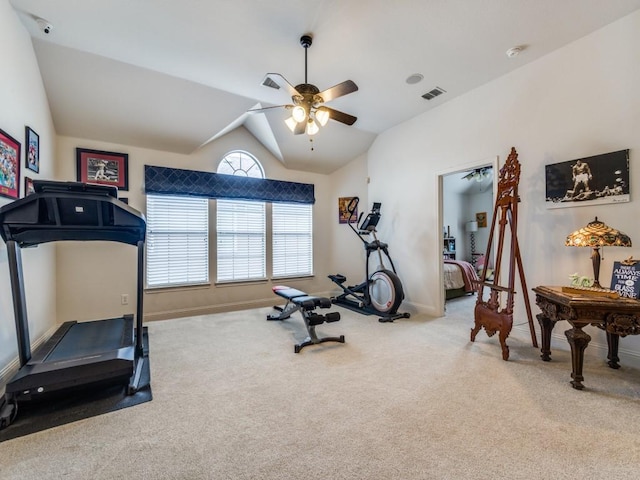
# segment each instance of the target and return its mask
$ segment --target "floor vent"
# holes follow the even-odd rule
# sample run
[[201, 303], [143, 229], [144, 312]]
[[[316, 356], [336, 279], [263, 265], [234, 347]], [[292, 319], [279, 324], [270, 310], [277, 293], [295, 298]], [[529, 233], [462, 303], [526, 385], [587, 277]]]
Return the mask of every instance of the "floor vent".
[[445, 90], [439, 87], [435, 87], [435, 88], [428, 92], [422, 95], [422, 99], [423, 98], [427, 100], [430, 100], [446, 92]]

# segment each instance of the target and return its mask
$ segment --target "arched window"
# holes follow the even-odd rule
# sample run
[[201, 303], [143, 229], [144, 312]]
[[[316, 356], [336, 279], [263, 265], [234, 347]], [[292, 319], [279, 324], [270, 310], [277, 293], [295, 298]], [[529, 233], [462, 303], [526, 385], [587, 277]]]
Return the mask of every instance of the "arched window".
[[256, 158], [246, 152], [240, 151], [232, 151], [226, 155], [220, 162], [217, 169], [217, 174], [225, 174], [257, 178], [265, 178], [263, 168]]
[[[266, 243], [265, 202], [247, 201], [217, 199], [217, 282], [252, 280], [266, 279]], [[264, 170], [256, 158], [246, 152], [238, 151], [232, 151], [223, 157], [218, 166], [217, 173], [222, 174], [259, 178], [264, 178]]]

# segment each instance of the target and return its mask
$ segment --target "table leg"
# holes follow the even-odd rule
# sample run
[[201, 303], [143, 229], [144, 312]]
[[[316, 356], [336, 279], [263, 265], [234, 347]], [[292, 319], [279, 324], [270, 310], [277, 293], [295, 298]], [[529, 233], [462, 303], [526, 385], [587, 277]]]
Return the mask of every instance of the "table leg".
[[608, 355], [607, 357], [609, 361], [608, 364], [610, 368], [616, 369], [620, 369], [618, 353], [619, 339], [619, 335], [607, 332]]
[[550, 344], [552, 331], [557, 321], [549, 319], [549, 318], [542, 314], [538, 314], [537, 316], [541, 329], [542, 346], [541, 351], [541, 357], [543, 361], [551, 361], [550, 353], [551, 355]]
[[571, 347], [572, 361], [572, 372], [571, 376], [573, 380], [570, 382], [574, 388], [580, 390], [584, 388], [582, 382], [584, 378], [582, 374], [584, 358], [584, 351], [592, 338], [582, 330], [582, 326], [575, 326], [564, 333]]

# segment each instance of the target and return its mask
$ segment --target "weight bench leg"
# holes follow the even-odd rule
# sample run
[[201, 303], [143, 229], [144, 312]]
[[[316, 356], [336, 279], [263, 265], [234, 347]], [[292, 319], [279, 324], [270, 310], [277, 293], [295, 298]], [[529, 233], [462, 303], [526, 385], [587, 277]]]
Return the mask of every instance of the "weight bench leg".
[[288, 319], [294, 313], [300, 309], [300, 306], [295, 304], [290, 300], [288, 300], [284, 307], [274, 306], [274, 309], [280, 312], [279, 314], [273, 314], [267, 315], [267, 321], [280, 321]]
[[345, 339], [344, 335], [329, 337], [318, 337], [315, 331], [316, 326], [325, 322], [334, 322], [339, 320], [340, 316], [338, 312], [329, 312], [326, 317], [322, 315], [317, 314], [307, 311], [301, 311], [309, 336], [302, 342], [294, 346], [294, 352], [299, 353], [304, 347], [327, 342], [332, 342], [345, 343]]

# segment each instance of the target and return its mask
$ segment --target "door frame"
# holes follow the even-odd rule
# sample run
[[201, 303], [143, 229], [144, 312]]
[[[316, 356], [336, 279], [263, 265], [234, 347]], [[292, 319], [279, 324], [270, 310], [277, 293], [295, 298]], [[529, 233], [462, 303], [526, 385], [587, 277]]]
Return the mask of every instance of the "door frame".
[[494, 206], [496, 197], [499, 174], [499, 155], [481, 160], [447, 168], [436, 172], [438, 197], [438, 241], [436, 245], [437, 250], [435, 256], [439, 261], [439, 276], [440, 294], [437, 298], [440, 300], [436, 306], [436, 312], [437, 316], [445, 316], [445, 290], [443, 285], [444, 279], [442, 255], [442, 248], [444, 237], [443, 206], [444, 202], [443, 198], [444, 194], [443, 187], [443, 177], [453, 174], [458, 174], [467, 172], [474, 169], [486, 166], [492, 166], [494, 171], [492, 191]]

